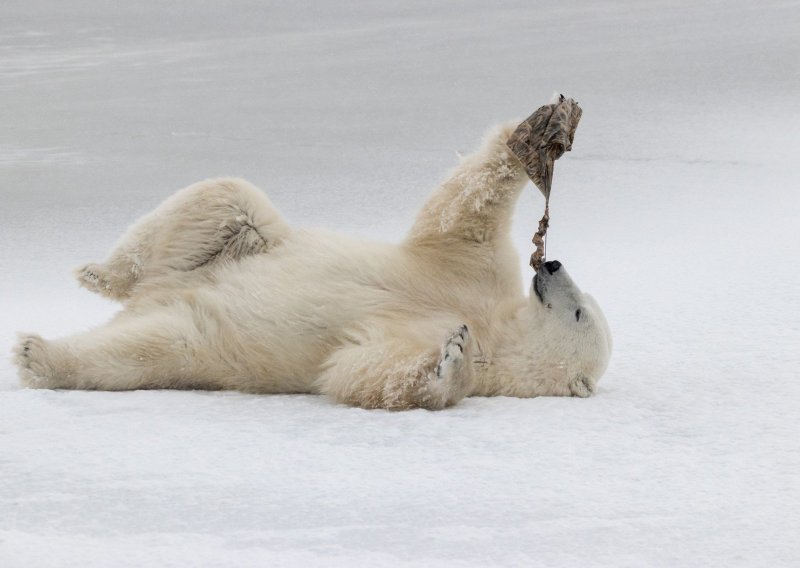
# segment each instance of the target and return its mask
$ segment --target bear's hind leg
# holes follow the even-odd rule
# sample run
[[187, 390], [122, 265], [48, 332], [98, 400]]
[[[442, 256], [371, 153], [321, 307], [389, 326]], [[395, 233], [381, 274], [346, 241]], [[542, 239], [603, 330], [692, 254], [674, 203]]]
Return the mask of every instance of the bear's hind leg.
[[213, 337], [215, 324], [211, 321], [200, 322], [189, 306], [177, 306], [155, 313], [120, 318], [103, 327], [57, 340], [48, 341], [35, 334], [20, 334], [14, 357], [23, 385], [32, 388], [98, 390], [128, 390], [162, 388], [185, 389], [224, 389], [236, 370], [226, 367], [222, 359], [215, 357], [209, 346], [209, 336]]
[[381, 408], [393, 410], [420, 408], [435, 410], [450, 406], [461, 400], [471, 390], [474, 379], [471, 360], [472, 344], [467, 326], [463, 324], [447, 335], [442, 345], [437, 346], [422, 339], [415, 331], [404, 335], [397, 330], [369, 329], [352, 338], [353, 342], [341, 348], [330, 357], [324, 370], [317, 381], [318, 390], [340, 402], [365, 408]]
[[177, 192], [127, 230], [105, 262], [86, 264], [75, 271], [79, 283], [84, 287], [112, 299], [122, 301], [130, 297], [139, 283], [146, 279], [162, 276], [173, 271], [187, 272], [224, 260], [234, 260], [267, 251], [281, 243], [292, 232], [264, 193], [245, 181], [238, 179], [217, 179], [199, 182]]

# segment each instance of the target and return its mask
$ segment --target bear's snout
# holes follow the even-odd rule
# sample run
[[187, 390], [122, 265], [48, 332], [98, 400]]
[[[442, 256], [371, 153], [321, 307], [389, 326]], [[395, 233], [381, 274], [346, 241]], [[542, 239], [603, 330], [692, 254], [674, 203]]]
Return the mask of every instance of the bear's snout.
[[548, 273], [552, 275], [560, 269], [562, 265], [559, 261], [555, 260], [557, 261], [551, 261], [544, 263], [544, 266]]

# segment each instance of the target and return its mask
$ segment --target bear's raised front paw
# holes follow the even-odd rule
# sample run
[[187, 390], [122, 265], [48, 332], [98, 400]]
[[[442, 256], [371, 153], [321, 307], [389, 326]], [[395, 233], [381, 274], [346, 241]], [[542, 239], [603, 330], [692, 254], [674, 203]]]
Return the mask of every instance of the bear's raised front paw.
[[47, 342], [37, 334], [19, 334], [17, 344], [14, 349], [14, 362], [18, 365], [20, 379], [23, 385], [30, 388], [53, 388], [52, 382], [52, 369], [49, 363]]
[[437, 377], [441, 379], [451, 379], [463, 365], [465, 350], [470, 337], [467, 325], [462, 325], [449, 336], [442, 347], [441, 358], [436, 370]]

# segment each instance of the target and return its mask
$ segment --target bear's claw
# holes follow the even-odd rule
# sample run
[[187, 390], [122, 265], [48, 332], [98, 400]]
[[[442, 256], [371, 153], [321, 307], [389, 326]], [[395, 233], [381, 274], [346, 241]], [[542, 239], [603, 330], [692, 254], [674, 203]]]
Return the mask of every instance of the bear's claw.
[[442, 354], [441, 359], [436, 369], [436, 374], [437, 378], [450, 378], [463, 363], [465, 347], [469, 337], [469, 331], [467, 325], [463, 325], [448, 337], [442, 349]]

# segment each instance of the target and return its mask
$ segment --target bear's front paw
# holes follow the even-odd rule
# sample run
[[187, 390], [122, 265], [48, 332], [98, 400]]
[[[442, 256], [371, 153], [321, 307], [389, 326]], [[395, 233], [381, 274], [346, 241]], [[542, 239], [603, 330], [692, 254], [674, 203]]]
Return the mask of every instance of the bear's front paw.
[[436, 369], [437, 378], [442, 379], [452, 379], [463, 366], [465, 349], [470, 337], [467, 325], [462, 325], [449, 336], [442, 348], [440, 361]]
[[594, 394], [595, 384], [588, 378], [580, 374], [569, 381], [569, 388], [572, 395], [577, 397], [586, 398], [591, 396]]
[[52, 367], [49, 362], [47, 342], [37, 334], [18, 334], [18, 343], [14, 349], [14, 360], [19, 370], [19, 376], [23, 385], [29, 388], [54, 388]]
[[430, 409], [439, 409], [456, 403], [469, 393], [473, 382], [473, 375], [470, 363], [470, 334], [466, 325], [462, 325], [450, 334], [442, 347], [440, 359], [423, 390], [421, 406]]

